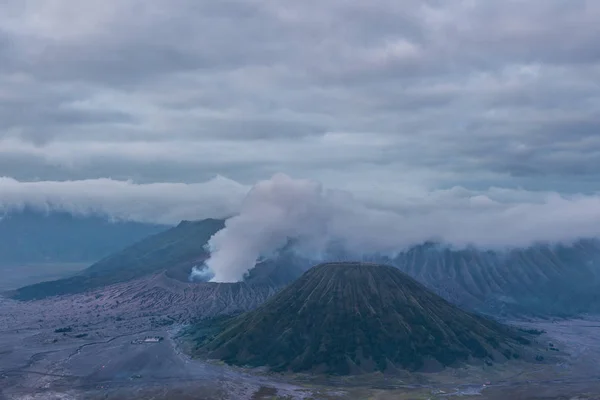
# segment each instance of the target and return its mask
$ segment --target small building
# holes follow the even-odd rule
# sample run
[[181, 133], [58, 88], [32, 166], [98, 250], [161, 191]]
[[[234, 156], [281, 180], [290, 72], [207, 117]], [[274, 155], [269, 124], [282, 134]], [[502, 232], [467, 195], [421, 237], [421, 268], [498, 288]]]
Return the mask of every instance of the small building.
[[132, 344], [145, 344], [156, 343], [160, 342], [164, 340], [164, 338], [160, 336], [148, 336], [143, 339], [136, 339], [131, 341]]

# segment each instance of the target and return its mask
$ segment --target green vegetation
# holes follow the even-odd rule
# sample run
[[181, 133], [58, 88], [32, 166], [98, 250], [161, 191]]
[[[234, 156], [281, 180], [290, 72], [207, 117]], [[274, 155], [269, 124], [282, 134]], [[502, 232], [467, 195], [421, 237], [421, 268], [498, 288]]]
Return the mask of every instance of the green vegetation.
[[149, 237], [119, 252], [102, 260], [72, 277], [55, 281], [46, 282], [24, 287], [15, 291], [12, 297], [19, 300], [26, 300], [39, 299], [51, 296], [78, 293], [116, 283], [128, 281], [140, 277], [174, 268], [184, 267], [187, 272], [195, 262], [200, 262], [206, 258], [207, 253], [204, 247], [212, 235], [224, 227], [224, 220], [207, 219], [193, 222], [185, 221], [177, 226], [161, 233]]
[[384, 371], [396, 368], [420, 370], [429, 358], [447, 367], [470, 358], [493, 359], [491, 350], [495, 348], [506, 353], [506, 358], [511, 358], [515, 347], [526, 340], [510, 328], [493, 321], [460, 310], [395, 268], [387, 266], [345, 263], [319, 265], [313, 268], [292, 284], [257, 309], [229, 320], [220, 320], [215, 324], [201, 323], [190, 331], [196, 343], [197, 354], [220, 359], [230, 364], [254, 366], [267, 366], [276, 371], [309, 371], [343, 375], [363, 372]]
[[181, 333], [181, 337], [188, 337], [192, 343], [195, 343], [195, 351], [200, 351], [202, 344], [214, 339], [224, 328], [228, 324], [236, 317], [228, 316], [219, 316], [214, 318], [202, 320], [192, 326], [185, 328]]
[[72, 327], [63, 327], [65, 328], [61, 328], [55, 329], [54, 333], [67, 333], [72, 332]]

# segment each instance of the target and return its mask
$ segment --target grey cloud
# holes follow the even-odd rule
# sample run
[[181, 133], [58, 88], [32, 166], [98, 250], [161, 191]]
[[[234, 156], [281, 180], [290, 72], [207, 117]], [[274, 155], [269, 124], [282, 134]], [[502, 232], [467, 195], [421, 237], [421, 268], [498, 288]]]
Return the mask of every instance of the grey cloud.
[[27, 101], [0, 101], [0, 129], [8, 129], [23, 126], [23, 121], [27, 120], [28, 124], [37, 128], [46, 125], [52, 128], [59, 127], [69, 127], [69, 125], [89, 125], [107, 123], [131, 123], [135, 121], [131, 116], [123, 112], [107, 110], [81, 110], [71, 107], [59, 107], [55, 104], [32, 104]]
[[[46, 16], [51, 19], [47, 27], [38, 27], [35, 23], [27, 24], [32, 11], [24, 7], [20, 16], [24, 27], [13, 28], [12, 41], [18, 44], [21, 50], [15, 57], [18, 63], [13, 67], [47, 80], [74, 81], [82, 80], [100, 84], [129, 87], [141, 85], [170, 73], [185, 71], [224, 69], [234, 69], [254, 63], [262, 64], [268, 61], [270, 50], [268, 44], [270, 33], [265, 27], [260, 8], [240, 1], [217, 4], [184, 0], [157, 2], [151, 5], [134, 0], [122, 2], [108, 1], [102, 6], [94, 5], [104, 9], [113, 8], [112, 12], [104, 10], [97, 17], [93, 15], [95, 7], [84, 8], [76, 7], [75, 17], [83, 18], [90, 26], [74, 25], [85, 33], [81, 36], [60, 24], [68, 23], [69, 7], [74, 3], [69, 0], [64, 0], [54, 3], [63, 7], [63, 13], [53, 9], [52, 3], [46, 2], [50, 10]], [[239, 46], [249, 39], [256, 41], [256, 46]], [[46, 7], [40, 7], [37, 13], [43, 13]], [[53, 28], [61, 33], [48, 32]]]
[[496, 55], [492, 60], [496, 62], [508, 59], [521, 63], [542, 63], [559, 64], [592, 63], [599, 61], [600, 53], [593, 44], [600, 33], [598, 25], [594, 22], [600, 14], [600, 8], [597, 4], [587, 1], [558, 1], [546, 2], [542, 0], [505, 4], [494, 2], [481, 3], [465, 15], [471, 19], [468, 24], [464, 20], [466, 29], [458, 29], [461, 38], [468, 46], [472, 46], [473, 54], [480, 50], [487, 55]]
[[4, 0], [0, 26], [0, 174], [27, 180], [55, 180], [112, 177], [140, 182], [175, 181], [197, 182], [218, 173], [250, 183], [279, 171], [321, 179], [336, 173], [337, 182], [392, 175], [403, 181], [418, 182], [425, 188], [461, 184], [525, 186], [548, 190], [588, 191], [598, 187], [600, 166], [597, 141], [600, 68], [599, 37], [600, 3], [580, 0], [534, 0], [529, 2], [380, 0], [366, 2], [334, 0], [287, 3], [265, 0], [216, 2], [187, 0], [144, 2], [138, 0], [77, 2], [72, 0], [30, 2]]
[[199, 219], [213, 217], [221, 218], [229, 216], [237, 212], [248, 188], [234, 181], [219, 176], [210, 180], [196, 184], [164, 183], [136, 184], [131, 182], [108, 179], [65, 181], [22, 182], [9, 178], [0, 178], [0, 212], [9, 212], [27, 207], [44, 210], [59, 210], [79, 214], [98, 213], [121, 219], [170, 224], [174, 224], [184, 219]]
[[315, 122], [297, 121], [292, 120], [290, 121], [248, 116], [249, 117], [238, 117], [214, 119], [210, 118], [204, 118], [198, 121], [199, 126], [195, 128], [194, 132], [203, 133], [204, 137], [208, 138], [231, 139], [267, 139], [290, 138], [300, 139], [306, 136], [321, 135], [327, 132], [327, 128]]

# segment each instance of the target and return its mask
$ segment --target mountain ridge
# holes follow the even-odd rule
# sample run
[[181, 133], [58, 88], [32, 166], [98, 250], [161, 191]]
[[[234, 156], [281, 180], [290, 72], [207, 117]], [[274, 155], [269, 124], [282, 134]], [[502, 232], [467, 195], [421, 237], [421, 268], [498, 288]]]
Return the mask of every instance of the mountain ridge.
[[120, 283], [164, 271], [170, 270], [172, 274], [177, 275], [179, 270], [190, 270], [194, 264], [203, 262], [209, 254], [203, 247], [212, 235], [224, 226], [224, 221], [216, 219], [206, 219], [198, 222], [183, 221], [177, 226], [167, 230], [148, 237], [122, 250], [103, 259], [76, 275], [56, 281], [43, 282], [18, 289], [11, 293], [11, 297], [17, 300], [32, 300], [58, 295], [79, 293], [113, 284]]

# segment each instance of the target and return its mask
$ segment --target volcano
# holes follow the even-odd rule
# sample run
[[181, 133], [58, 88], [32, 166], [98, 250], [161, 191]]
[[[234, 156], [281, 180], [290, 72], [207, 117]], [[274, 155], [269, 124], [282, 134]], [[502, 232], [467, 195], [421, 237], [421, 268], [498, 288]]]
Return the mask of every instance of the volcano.
[[483, 317], [468, 313], [454, 306], [396, 268], [384, 265], [360, 263], [328, 263], [313, 267], [293, 283], [258, 308], [221, 324], [217, 332], [199, 339], [197, 349], [199, 354], [231, 364], [254, 367], [266, 366], [275, 371], [311, 372], [342, 375], [401, 369], [408, 370], [422, 370], [431, 366], [452, 366], [479, 359], [487, 361], [518, 357], [518, 351], [530, 342], [514, 329]]

